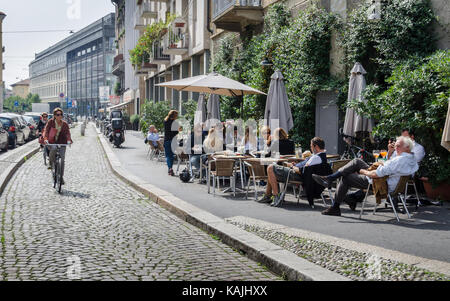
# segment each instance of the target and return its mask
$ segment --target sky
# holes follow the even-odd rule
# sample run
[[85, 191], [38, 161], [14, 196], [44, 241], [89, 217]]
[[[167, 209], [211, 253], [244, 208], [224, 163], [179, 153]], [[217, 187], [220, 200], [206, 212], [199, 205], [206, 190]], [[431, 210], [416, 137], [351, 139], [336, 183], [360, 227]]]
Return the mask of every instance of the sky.
[[[10, 85], [29, 77], [28, 67], [35, 55], [70, 35], [69, 30], [78, 31], [108, 14], [114, 11], [114, 6], [110, 0], [0, 0], [0, 11], [7, 15], [3, 22], [3, 46], [6, 48], [3, 54], [3, 61], [5, 64], [5, 69], [3, 73], [6, 88], [11, 88]], [[18, 31], [40, 31], [29, 33], [9, 33]]]

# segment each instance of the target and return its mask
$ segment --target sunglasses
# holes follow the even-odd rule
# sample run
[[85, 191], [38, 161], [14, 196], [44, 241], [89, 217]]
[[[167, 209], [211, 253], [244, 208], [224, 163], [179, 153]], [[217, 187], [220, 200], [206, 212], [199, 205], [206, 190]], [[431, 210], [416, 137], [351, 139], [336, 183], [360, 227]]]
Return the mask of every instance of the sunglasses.
[[62, 116], [62, 114], [55, 114], [55, 116]]

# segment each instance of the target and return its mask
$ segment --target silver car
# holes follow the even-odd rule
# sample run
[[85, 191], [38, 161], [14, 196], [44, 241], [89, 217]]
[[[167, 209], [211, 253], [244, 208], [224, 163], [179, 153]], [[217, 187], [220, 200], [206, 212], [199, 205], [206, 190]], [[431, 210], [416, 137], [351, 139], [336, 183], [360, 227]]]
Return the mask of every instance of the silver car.
[[4, 150], [7, 151], [9, 143], [8, 142], [9, 134], [7, 129], [7, 125], [3, 125], [3, 124], [0, 120], [0, 151]]

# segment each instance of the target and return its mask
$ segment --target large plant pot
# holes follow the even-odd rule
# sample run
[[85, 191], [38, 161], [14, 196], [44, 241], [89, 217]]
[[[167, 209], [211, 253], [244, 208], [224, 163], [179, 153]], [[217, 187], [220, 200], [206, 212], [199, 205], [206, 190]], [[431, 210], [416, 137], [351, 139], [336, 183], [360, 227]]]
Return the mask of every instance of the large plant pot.
[[420, 178], [423, 182], [427, 197], [434, 200], [438, 199], [443, 200], [450, 201], [450, 184], [448, 183], [443, 183], [438, 186], [434, 188], [430, 182], [428, 182], [428, 178]]

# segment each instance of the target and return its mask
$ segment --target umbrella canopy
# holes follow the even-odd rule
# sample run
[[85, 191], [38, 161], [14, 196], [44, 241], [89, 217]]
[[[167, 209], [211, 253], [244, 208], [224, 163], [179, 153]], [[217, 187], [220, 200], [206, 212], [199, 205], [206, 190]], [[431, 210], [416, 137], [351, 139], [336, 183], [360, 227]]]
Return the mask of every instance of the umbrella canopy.
[[[347, 108], [343, 130], [343, 134], [354, 137], [356, 136], [356, 132], [372, 132], [373, 124], [373, 120], [365, 118], [359, 115], [351, 108]], [[366, 83], [364, 75], [367, 73], [361, 64], [357, 62], [351, 71], [351, 74], [349, 83], [348, 102], [354, 99], [358, 99], [360, 101], [365, 101], [361, 95], [366, 86]]]
[[443, 133], [441, 143], [441, 145], [447, 149], [449, 152], [450, 150], [450, 102], [449, 102], [447, 115]]
[[194, 121], [194, 125], [203, 123], [206, 121], [206, 117], [207, 113], [206, 108], [205, 96], [202, 92], [199, 97], [197, 107], [195, 114]]
[[201, 75], [183, 79], [157, 84], [156, 86], [166, 87], [181, 91], [187, 91], [203, 93], [207, 93], [228, 96], [239, 96], [251, 94], [266, 94], [239, 82], [228, 78], [217, 73], [214, 72], [207, 75]]
[[277, 127], [283, 128], [287, 132], [293, 128], [293, 119], [284, 83], [284, 79], [281, 72], [277, 70], [271, 77], [271, 81], [269, 89], [268, 96], [266, 101], [265, 114], [265, 124], [269, 126], [273, 130]]

